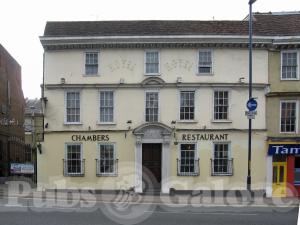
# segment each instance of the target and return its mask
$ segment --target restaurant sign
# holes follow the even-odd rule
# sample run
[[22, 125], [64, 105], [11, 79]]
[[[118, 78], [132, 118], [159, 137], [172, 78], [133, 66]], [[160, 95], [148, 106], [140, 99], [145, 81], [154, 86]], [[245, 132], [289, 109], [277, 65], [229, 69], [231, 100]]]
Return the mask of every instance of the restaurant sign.
[[293, 155], [300, 154], [300, 144], [270, 144], [268, 150], [268, 155]]

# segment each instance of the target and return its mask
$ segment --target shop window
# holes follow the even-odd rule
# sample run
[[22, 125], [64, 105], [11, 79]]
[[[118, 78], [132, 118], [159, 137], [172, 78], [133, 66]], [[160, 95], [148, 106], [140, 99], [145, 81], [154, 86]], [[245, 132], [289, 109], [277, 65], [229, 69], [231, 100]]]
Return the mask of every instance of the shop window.
[[295, 164], [294, 179], [294, 183], [298, 185], [300, 185], [300, 156], [296, 157], [295, 158]]

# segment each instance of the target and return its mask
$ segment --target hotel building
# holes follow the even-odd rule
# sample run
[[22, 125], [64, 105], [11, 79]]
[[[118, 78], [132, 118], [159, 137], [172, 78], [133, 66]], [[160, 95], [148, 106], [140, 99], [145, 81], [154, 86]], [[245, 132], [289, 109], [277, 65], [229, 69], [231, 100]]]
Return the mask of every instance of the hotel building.
[[[40, 39], [44, 49], [44, 81], [43, 85], [44, 125], [44, 141], [38, 157], [37, 170], [38, 185], [42, 188], [70, 189], [75, 188], [92, 188], [102, 190], [134, 189], [138, 193], [154, 190], [169, 194], [172, 189], [177, 191], [198, 190], [246, 190], [248, 155], [248, 120], [245, 114], [248, 97], [248, 21], [242, 21], [102, 21], [80, 22], [47, 22], [44, 34]], [[253, 95], [258, 102], [257, 115], [253, 121], [251, 174], [252, 178], [252, 189], [265, 191], [270, 185], [267, 184], [267, 153], [266, 94], [269, 90], [270, 56], [276, 31], [263, 20], [254, 20], [253, 77]]]

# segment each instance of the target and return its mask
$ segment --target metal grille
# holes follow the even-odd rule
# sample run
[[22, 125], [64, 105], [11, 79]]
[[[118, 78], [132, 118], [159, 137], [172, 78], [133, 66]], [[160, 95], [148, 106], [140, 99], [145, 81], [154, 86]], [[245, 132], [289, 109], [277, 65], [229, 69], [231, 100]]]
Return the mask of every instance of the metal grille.
[[282, 79], [296, 79], [297, 77], [297, 52], [285, 52], [287, 53], [282, 53]]
[[195, 92], [193, 91], [181, 91], [180, 96], [180, 120], [194, 120], [194, 98]]
[[146, 112], [145, 117], [146, 122], [158, 122], [159, 107], [158, 100], [158, 92], [146, 92]]
[[215, 91], [214, 94], [214, 119], [217, 120], [227, 120], [228, 118], [228, 91]]
[[281, 132], [295, 132], [296, 130], [296, 102], [292, 102], [290, 101], [288, 102], [281, 102]]
[[84, 159], [82, 159], [81, 146], [82, 145], [76, 144], [72, 145], [67, 145], [66, 154], [66, 159], [63, 159], [64, 167], [64, 175], [67, 176], [83, 176], [84, 174]]
[[100, 122], [113, 122], [114, 106], [114, 101], [113, 97], [114, 95], [113, 91], [101, 91], [100, 94]]
[[180, 159], [177, 159], [177, 169], [178, 175], [183, 176], [194, 176], [199, 175], [199, 159], [197, 159], [195, 158], [196, 150], [196, 145], [194, 144], [181, 144], [180, 147]]
[[66, 117], [67, 121], [66, 122], [74, 123], [75, 122], [80, 122], [80, 93], [78, 92], [67, 92], [66, 95], [66, 113], [67, 113]]
[[146, 52], [146, 74], [158, 74], [159, 72], [159, 53], [156, 51], [149, 51], [151, 52]]
[[199, 60], [198, 69], [198, 73], [211, 73], [212, 71], [212, 62], [211, 51], [199, 51]]
[[229, 145], [226, 143], [219, 143], [214, 145], [214, 157], [215, 158], [211, 159], [212, 173], [212, 175], [232, 175], [233, 171], [233, 159], [230, 159], [229, 156]]
[[94, 52], [90, 53], [86, 53], [85, 71], [85, 74], [88, 75], [98, 74], [98, 53]]
[[96, 172], [98, 176], [116, 176], [117, 174], [117, 164], [118, 160], [116, 159], [115, 158], [115, 154], [114, 145], [112, 144], [100, 144], [99, 147], [99, 157], [96, 161], [97, 165], [97, 170]]

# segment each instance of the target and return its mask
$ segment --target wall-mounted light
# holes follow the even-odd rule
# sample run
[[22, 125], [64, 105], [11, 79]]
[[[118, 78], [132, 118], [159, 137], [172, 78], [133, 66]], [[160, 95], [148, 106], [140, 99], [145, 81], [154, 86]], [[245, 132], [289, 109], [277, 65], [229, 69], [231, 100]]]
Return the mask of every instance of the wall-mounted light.
[[240, 77], [238, 82], [241, 83], [245, 83], [245, 77]]
[[129, 132], [131, 128], [132, 120], [128, 120], [127, 123], [128, 127], [126, 131], [125, 132], [125, 139], [127, 136], [127, 132]]
[[49, 124], [47, 122], [45, 125], [45, 128], [48, 128]]
[[61, 84], [65, 84], [65, 80], [66, 82], [65, 78], [61, 78], [60, 81]]

